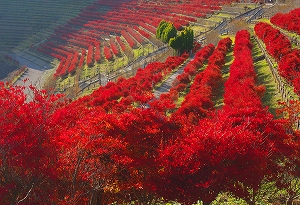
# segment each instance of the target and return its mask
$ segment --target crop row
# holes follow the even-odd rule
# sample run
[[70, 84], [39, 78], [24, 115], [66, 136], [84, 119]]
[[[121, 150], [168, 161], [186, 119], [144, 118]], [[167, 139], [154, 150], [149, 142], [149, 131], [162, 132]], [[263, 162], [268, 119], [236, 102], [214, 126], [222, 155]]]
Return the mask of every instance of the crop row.
[[201, 50], [197, 52], [193, 60], [190, 61], [185, 67], [183, 73], [179, 74], [173, 82], [169, 92], [160, 94], [159, 99], [157, 99], [150, 103], [152, 107], [159, 111], [163, 113], [166, 113], [167, 111], [175, 108], [174, 102], [178, 99], [179, 95], [179, 93], [184, 91], [203, 65], [204, 63], [213, 52], [215, 48], [214, 49], [214, 45], [210, 44], [201, 49]]
[[274, 58], [275, 58], [278, 63], [278, 70], [280, 75], [282, 76], [290, 83], [294, 86], [294, 91], [300, 96], [300, 74], [299, 70], [300, 62], [300, 50], [296, 48], [292, 50], [292, 46], [290, 40], [277, 29], [274, 28], [269, 24], [261, 22], [256, 24], [254, 29], [257, 36], [265, 43], [268, 53]]
[[270, 19], [271, 23], [272, 23], [282, 28], [296, 33], [300, 35], [300, 23], [299, 25], [300, 19], [300, 8], [296, 8], [298, 9], [291, 10], [288, 14], [278, 13], [275, 15]]
[[143, 105], [153, 98], [152, 90], [154, 86], [162, 80], [165, 75], [166, 75], [183, 63], [186, 57], [173, 57], [169, 57], [164, 63], [158, 62], [154, 62], [149, 64], [143, 69], [138, 69], [138, 70], [135, 76], [127, 79], [121, 78], [115, 83], [110, 81], [106, 86], [102, 87], [95, 91], [89, 96], [84, 97], [78, 101], [80, 103], [85, 102], [90, 106], [102, 106], [107, 112], [112, 111], [119, 112], [132, 106], [134, 102]]
[[207, 113], [212, 110], [214, 106], [213, 99], [214, 95], [220, 87], [222, 80], [222, 69], [225, 64], [225, 59], [226, 55], [232, 44], [231, 38], [225, 38], [220, 40], [216, 48], [212, 54], [208, 59], [208, 64], [204, 71], [200, 73], [196, 76], [188, 94], [186, 95], [184, 100], [181, 105], [178, 109], [173, 115], [174, 116], [181, 117], [185, 116], [188, 121], [194, 124], [198, 124], [199, 119], [207, 117]]

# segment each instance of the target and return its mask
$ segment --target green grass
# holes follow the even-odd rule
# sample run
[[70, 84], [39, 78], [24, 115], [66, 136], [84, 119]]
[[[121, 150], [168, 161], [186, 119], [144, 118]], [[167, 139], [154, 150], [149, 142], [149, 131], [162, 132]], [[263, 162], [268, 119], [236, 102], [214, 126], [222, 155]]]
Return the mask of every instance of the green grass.
[[213, 15], [209, 18], [207, 18], [211, 21], [215, 21], [213, 22], [220, 23], [222, 21], [222, 17]]
[[[277, 89], [277, 85], [274, 78], [272, 74], [269, 66], [266, 60], [264, 59], [259, 61], [254, 62], [254, 66], [257, 73], [257, 83], [260, 84], [264, 85], [266, 89], [266, 91], [262, 99], [262, 101], [263, 105], [268, 106], [270, 112], [275, 116], [275, 112], [278, 107], [278, 102], [282, 101], [281, 95], [279, 93]], [[263, 54], [256, 42], [257, 41], [252, 41], [253, 46], [252, 53], [253, 59]]]
[[207, 31], [210, 30], [206, 27], [195, 25], [193, 25], [190, 27], [194, 30], [195, 36], [199, 35], [199, 34]]
[[270, 19], [266, 18], [262, 18], [258, 20], [261, 22], [269, 23], [270, 25]]
[[132, 49], [134, 54], [134, 59], [136, 59], [142, 56], [145, 56], [154, 51], [153, 46], [149, 43], [145, 44], [140, 46], [140, 47]]
[[83, 92], [82, 92], [79, 94], [78, 98], [81, 97], [86, 96], [91, 94], [96, 90], [100, 87], [99, 86], [95, 86], [97, 87], [94, 87], [90, 89], [84, 89]]
[[185, 92], [181, 92], [179, 93], [179, 97], [176, 102], [176, 106], [178, 109], [183, 102], [188, 91], [183, 91]]
[[265, 86], [266, 90], [266, 91], [262, 99], [262, 101], [263, 105], [268, 106], [269, 110], [272, 114], [275, 114], [275, 111], [278, 107], [278, 102], [282, 101], [281, 95], [280, 94], [277, 89], [277, 85], [274, 78], [273, 77], [269, 67], [265, 59], [254, 63], [255, 68], [257, 73], [257, 80], [258, 84], [261, 84]]
[[223, 68], [222, 69], [222, 76], [223, 82], [215, 96], [214, 103], [215, 104], [215, 108], [217, 109], [221, 108], [224, 104], [224, 84], [228, 78], [230, 74], [229, 72], [230, 68], [231, 65], [234, 59], [233, 52], [233, 50], [230, 50], [226, 55], [225, 60], [225, 64]]
[[225, 18], [231, 18], [235, 16], [227, 13], [225, 13], [219, 12], [221, 13], [215, 14], [216, 17]]

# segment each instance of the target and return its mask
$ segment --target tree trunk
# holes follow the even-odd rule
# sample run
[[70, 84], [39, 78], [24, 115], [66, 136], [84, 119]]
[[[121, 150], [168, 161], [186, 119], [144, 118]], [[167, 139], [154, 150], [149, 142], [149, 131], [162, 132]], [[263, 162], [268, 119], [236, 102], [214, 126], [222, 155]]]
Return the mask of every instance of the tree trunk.
[[293, 199], [292, 198], [288, 198], [286, 201], [286, 205], [292, 205], [293, 203]]
[[212, 203], [210, 202], [203, 201], [203, 205], [210, 205]]
[[91, 197], [90, 204], [91, 205], [102, 205], [103, 203], [103, 195], [104, 191], [101, 189], [102, 190], [97, 190], [93, 191], [93, 193]]
[[255, 205], [255, 202], [251, 200], [247, 200], [247, 204], [251, 205]]

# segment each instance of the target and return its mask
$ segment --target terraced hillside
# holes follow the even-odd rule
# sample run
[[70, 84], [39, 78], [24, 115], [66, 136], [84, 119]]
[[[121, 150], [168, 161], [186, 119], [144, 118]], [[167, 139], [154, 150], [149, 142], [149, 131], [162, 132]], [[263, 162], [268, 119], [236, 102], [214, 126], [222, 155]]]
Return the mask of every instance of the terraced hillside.
[[57, 1], [53, 0], [33, 0], [29, 1], [13, 0], [8, 1], [0, 0], [0, 74], [0, 79], [2, 79], [10, 72], [18, 67], [18, 62], [11, 62], [4, 56], [13, 52], [17, 52], [34, 45], [47, 38], [53, 31], [53, 29], [62, 24], [79, 13], [81, 9], [90, 4], [94, 0], [82, 0], [80, 1], [64, 0]]

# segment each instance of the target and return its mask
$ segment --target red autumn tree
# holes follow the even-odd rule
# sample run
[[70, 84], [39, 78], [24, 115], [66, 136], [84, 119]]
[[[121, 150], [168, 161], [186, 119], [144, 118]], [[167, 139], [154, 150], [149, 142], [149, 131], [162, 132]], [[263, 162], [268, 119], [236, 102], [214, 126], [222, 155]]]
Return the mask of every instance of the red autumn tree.
[[274, 180], [278, 188], [283, 190], [284, 194], [285, 192], [286, 205], [292, 205], [294, 200], [298, 198], [300, 193], [300, 188], [298, 185], [300, 181], [300, 159], [299, 155], [300, 151], [300, 143], [299, 141], [300, 137], [300, 133], [297, 127], [299, 123], [300, 117], [299, 115], [300, 111], [300, 102], [297, 100], [292, 100], [287, 103], [283, 102], [279, 103], [280, 107], [277, 111], [278, 116], [280, 116], [282, 121], [285, 123], [285, 128], [292, 137], [292, 140], [289, 141], [291, 148], [292, 153], [282, 161], [278, 174], [274, 176]]
[[[199, 121], [199, 125], [195, 127], [191, 133], [187, 133], [168, 146], [164, 146], [160, 156], [161, 168], [159, 172], [160, 179], [157, 185], [157, 192], [167, 199], [174, 200], [188, 204], [194, 203], [199, 199], [208, 204], [213, 201], [220, 191], [229, 191], [239, 197], [242, 197], [250, 203], [252, 198], [247, 189], [252, 189], [256, 190], [266, 174], [272, 172], [276, 161], [287, 147], [283, 144], [284, 129], [272, 122], [272, 116], [268, 115], [264, 115], [263, 112], [254, 118], [248, 117], [246, 121], [241, 121], [238, 125], [230, 113], [222, 112], [215, 116], [208, 118]], [[241, 117], [244, 114], [240, 112]], [[259, 127], [256, 125], [260, 123]]]
[[150, 108], [148, 109], [142, 109], [138, 108], [131, 111], [132, 112], [125, 113], [120, 116], [120, 122], [125, 130], [122, 131], [124, 141], [126, 144], [126, 148], [128, 156], [133, 161], [128, 165], [127, 182], [127, 188], [124, 189], [124, 194], [130, 194], [133, 200], [137, 200], [142, 203], [146, 204], [153, 197], [157, 196], [156, 187], [155, 189], [157, 183], [164, 183], [161, 181], [157, 181], [157, 175], [160, 167], [157, 163], [159, 152], [162, 146], [167, 142], [169, 142], [178, 137], [175, 136], [180, 136], [180, 125], [176, 122], [171, 122], [164, 116], [159, 113], [155, 110]]
[[268, 53], [278, 61], [279, 61], [281, 57], [282, 57], [290, 52], [291, 52], [291, 44], [288, 38], [281, 33], [278, 29], [273, 28], [270, 24], [262, 22], [260, 22], [255, 25], [254, 30], [257, 36], [262, 40], [263, 40], [266, 46]]
[[[122, 171], [125, 165], [131, 161], [127, 156], [125, 151], [126, 143], [121, 136], [122, 126], [114, 115], [107, 114], [98, 108], [83, 109], [73, 108], [71, 103], [71, 105], [60, 110], [66, 116], [57, 116], [57, 120], [61, 121], [61, 124], [65, 125], [67, 129], [55, 138], [55, 142], [60, 145], [60, 150], [58, 153], [58, 158], [60, 165], [60, 173], [59, 177], [61, 182], [61, 196], [57, 198], [58, 203], [63, 204], [87, 204], [90, 200], [90, 203], [103, 205], [111, 203], [115, 200], [114, 194], [120, 190], [120, 183], [122, 180]], [[72, 115], [82, 116], [80, 118], [76, 117], [72, 117]]]
[[106, 46], [104, 46], [104, 53], [105, 57], [108, 61], [112, 60], [112, 57], [114, 56], [112, 56], [110, 48]]
[[94, 49], [93, 45], [89, 45], [87, 54], [87, 58], [86, 62], [89, 67], [93, 66], [94, 60]]
[[299, 8], [292, 10], [288, 13], [284, 14], [282, 13], [278, 13], [275, 15], [270, 19], [271, 23], [272, 23], [284, 29], [300, 34], [300, 28], [299, 24], [300, 16], [300, 8]]
[[100, 63], [101, 59], [100, 46], [100, 42], [95, 41], [94, 43], [95, 49], [94, 57], [96, 62], [99, 63]]
[[53, 141], [56, 134], [62, 128], [57, 124], [53, 120], [53, 115], [60, 104], [60, 95], [49, 95], [44, 91], [37, 91], [34, 87], [30, 87], [30, 91], [31, 95], [24, 94], [25, 87], [4, 85], [1, 81], [0, 86], [0, 130], [1, 135], [0, 146], [0, 204], [49, 204], [54, 197], [55, 199], [57, 193], [55, 188], [58, 182], [58, 172], [57, 153], [58, 147]]
[[[234, 49], [235, 53], [235, 61], [230, 68], [230, 76], [225, 85], [225, 93], [224, 98], [225, 106], [216, 114], [200, 120], [197, 125], [191, 129], [183, 125], [184, 132], [182, 137], [176, 139], [169, 144], [163, 146], [159, 160], [161, 167], [159, 172], [160, 182], [157, 186], [157, 191], [165, 198], [172, 200], [177, 200], [189, 204], [193, 203], [200, 198], [204, 204], [209, 204], [213, 201], [220, 191], [228, 191], [241, 198], [245, 199], [248, 204], [255, 204], [256, 194], [263, 179], [267, 176], [271, 176], [277, 173], [281, 161], [290, 154], [291, 146], [287, 143], [290, 139], [281, 123], [274, 120], [272, 115], [263, 107], [260, 100], [260, 96], [255, 88], [255, 74], [250, 50], [252, 46], [249, 42], [250, 34], [246, 31], [237, 32], [236, 41], [242, 43], [243, 45], [234, 44], [239, 47]], [[245, 63], [241, 64], [241, 58], [245, 59]]]
[[[196, 76], [188, 94], [186, 95], [184, 100], [180, 107], [175, 113], [173, 113], [172, 117], [185, 116], [186, 120], [194, 124], [198, 124], [198, 120], [207, 116], [208, 112], [212, 110], [214, 105], [212, 100], [213, 96], [213, 92], [217, 90], [222, 80], [222, 74], [221, 70], [225, 63], [226, 54], [231, 45], [232, 42], [230, 38], [226, 38], [221, 40], [220, 40], [217, 47], [209, 58], [208, 61], [208, 65], [202, 73], [200, 73]], [[199, 54], [198, 58], [201, 58]], [[201, 53], [201, 51], [198, 52]]]

